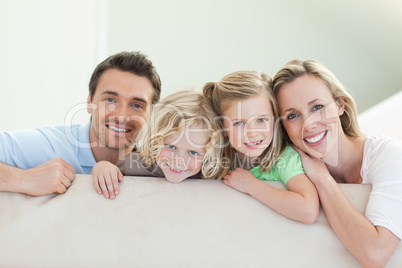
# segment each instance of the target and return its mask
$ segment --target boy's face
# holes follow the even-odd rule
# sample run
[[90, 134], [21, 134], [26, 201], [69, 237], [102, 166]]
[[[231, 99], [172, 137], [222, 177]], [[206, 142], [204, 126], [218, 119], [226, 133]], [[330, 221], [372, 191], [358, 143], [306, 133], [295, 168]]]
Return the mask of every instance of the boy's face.
[[180, 131], [167, 136], [164, 140], [164, 147], [156, 158], [156, 163], [162, 170], [166, 178], [170, 182], [177, 183], [200, 172], [202, 165], [204, 156], [206, 152], [206, 146], [209, 141], [209, 137], [204, 129], [189, 127], [185, 127]]

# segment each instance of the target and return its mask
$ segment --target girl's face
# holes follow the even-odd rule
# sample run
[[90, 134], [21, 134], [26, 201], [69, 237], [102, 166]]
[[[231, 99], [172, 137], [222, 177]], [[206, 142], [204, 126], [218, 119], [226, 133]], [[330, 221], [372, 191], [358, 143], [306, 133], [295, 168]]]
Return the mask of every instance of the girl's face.
[[249, 157], [259, 157], [272, 141], [273, 135], [273, 131], [274, 117], [271, 104], [267, 96], [263, 93], [259, 94], [259, 95], [243, 100], [228, 102], [223, 112], [223, 122], [225, 133], [229, 138], [231, 145], [239, 152]]
[[295, 145], [303, 150], [310, 155], [321, 159], [328, 155], [332, 152], [337, 153], [339, 133], [342, 129], [339, 116], [343, 114], [344, 110], [344, 106], [335, 101], [330, 90], [322, 80], [311, 75], [304, 75], [289, 83], [283, 85], [279, 91], [278, 96], [278, 100], [283, 121], [282, 121], [290, 139]]
[[180, 131], [167, 136], [164, 140], [164, 147], [156, 158], [156, 163], [162, 170], [166, 178], [170, 182], [177, 183], [200, 172], [203, 160], [206, 150], [206, 146], [210, 139], [206, 132], [206, 130], [201, 128], [185, 127]]

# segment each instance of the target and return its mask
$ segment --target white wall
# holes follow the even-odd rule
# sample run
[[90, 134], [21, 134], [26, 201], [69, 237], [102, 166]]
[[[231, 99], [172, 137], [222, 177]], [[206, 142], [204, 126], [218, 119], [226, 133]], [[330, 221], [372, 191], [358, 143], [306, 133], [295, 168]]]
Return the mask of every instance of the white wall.
[[[200, 87], [206, 82], [218, 80], [227, 73], [241, 69], [261, 70], [272, 75], [288, 61], [294, 58], [317, 59], [325, 63], [347, 87], [355, 98], [360, 112], [402, 89], [402, 54], [399, 49], [402, 45], [402, 2], [398, 0], [370, 1], [362, 0], [336, 0], [331, 1], [309, 0], [209, 0], [199, 1], [177, 0], [166, 1], [160, 0], [137, 1], [129, 0], [34, 0], [0, 0], [0, 54], [2, 61], [0, 72], [0, 84], [3, 101], [0, 107], [2, 122], [0, 130], [63, 124], [69, 109], [86, 100], [90, 75], [96, 65], [108, 55], [124, 50], [139, 50], [149, 55], [161, 75], [163, 87], [162, 96], [182, 88], [193, 86]], [[82, 111], [75, 117], [74, 121], [83, 122], [89, 120], [86, 112]]]
[[361, 128], [365, 133], [373, 135], [386, 135], [396, 137], [402, 139], [402, 128], [400, 112], [401, 107], [402, 103], [402, 89], [401, 91], [384, 100], [370, 108], [366, 110], [359, 115], [359, 123]]
[[[90, 76], [100, 57], [104, 58], [106, 54], [104, 45], [100, 42], [106, 33], [102, 33], [101, 25], [98, 17], [101, 12], [102, 2], [94, 0], [89, 1], [71, 0], [66, 1], [40, 0], [33, 1], [29, 0], [0, 0], [0, 23], [1, 31], [0, 54], [1, 58], [0, 71], [0, 82], [2, 101], [0, 106], [1, 122], [0, 130], [31, 128], [46, 125], [62, 125], [69, 109], [85, 101], [88, 94], [88, 84]], [[83, 109], [73, 118], [74, 122], [87, 122], [89, 117]]]
[[331, 1], [313, 0], [207, 0], [199, 1], [177, 0], [166, 1], [158, 0], [139, 1], [121, 0], [112, 0], [110, 4], [110, 29], [109, 52], [112, 53], [123, 50], [140, 50], [148, 54], [155, 63], [162, 77], [163, 95], [188, 86], [201, 87], [206, 81], [216, 81], [226, 74], [241, 69], [250, 69], [264, 71], [273, 76], [278, 69], [290, 60], [296, 58], [320, 60], [330, 68], [352, 93], [356, 100], [359, 110], [363, 110], [392, 94], [402, 89], [402, 69], [399, 63], [402, 62], [402, 0], [369, 1], [363, 0], [336, 0]]

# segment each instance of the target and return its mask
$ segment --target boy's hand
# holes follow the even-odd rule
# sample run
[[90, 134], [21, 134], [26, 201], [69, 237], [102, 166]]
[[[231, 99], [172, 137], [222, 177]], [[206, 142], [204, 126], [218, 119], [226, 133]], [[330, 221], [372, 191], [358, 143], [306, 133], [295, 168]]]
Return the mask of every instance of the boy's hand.
[[105, 198], [114, 199], [119, 193], [119, 187], [118, 182], [123, 181], [123, 175], [117, 166], [107, 161], [101, 161], [94, 165], [91, 173], [93, 176], [93, 182], [95, 189], [99, 194], [103, 194]]

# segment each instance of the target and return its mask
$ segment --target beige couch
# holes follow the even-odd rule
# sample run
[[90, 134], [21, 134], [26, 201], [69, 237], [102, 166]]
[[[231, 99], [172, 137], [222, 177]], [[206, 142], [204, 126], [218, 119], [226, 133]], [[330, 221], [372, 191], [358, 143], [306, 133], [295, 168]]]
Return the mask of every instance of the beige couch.
[[[95, 192], [90, 175], [77, 175], [72, 187], [64, 195], [51, 195], [40, 197], [33, 197], [21, 194], [0, 192], [0, 267], [220, 267], [360, 267], [359, 263], [345, 248], [333, 233], [322, 211], [317, 222], [311, 225], [302, 224], [284, 217], [247, 195], [225, 186], [221, 181], [212, 180], [190, 179], [178, 184], [169, 183], [163, 178], [126, 177], [121, 184], [121, 194], [114, 200], [107, 200]], [[340, 184], [341, 188], [360, 212], [364, 212], [371, 186], [365, 185], [346, 185]], [[387, 267], [402, 267], [402, 249], [400, 245], [389, 262]], [[276, 182], [267, 182], [275, 186], [284, 188], [283, 184]]]

